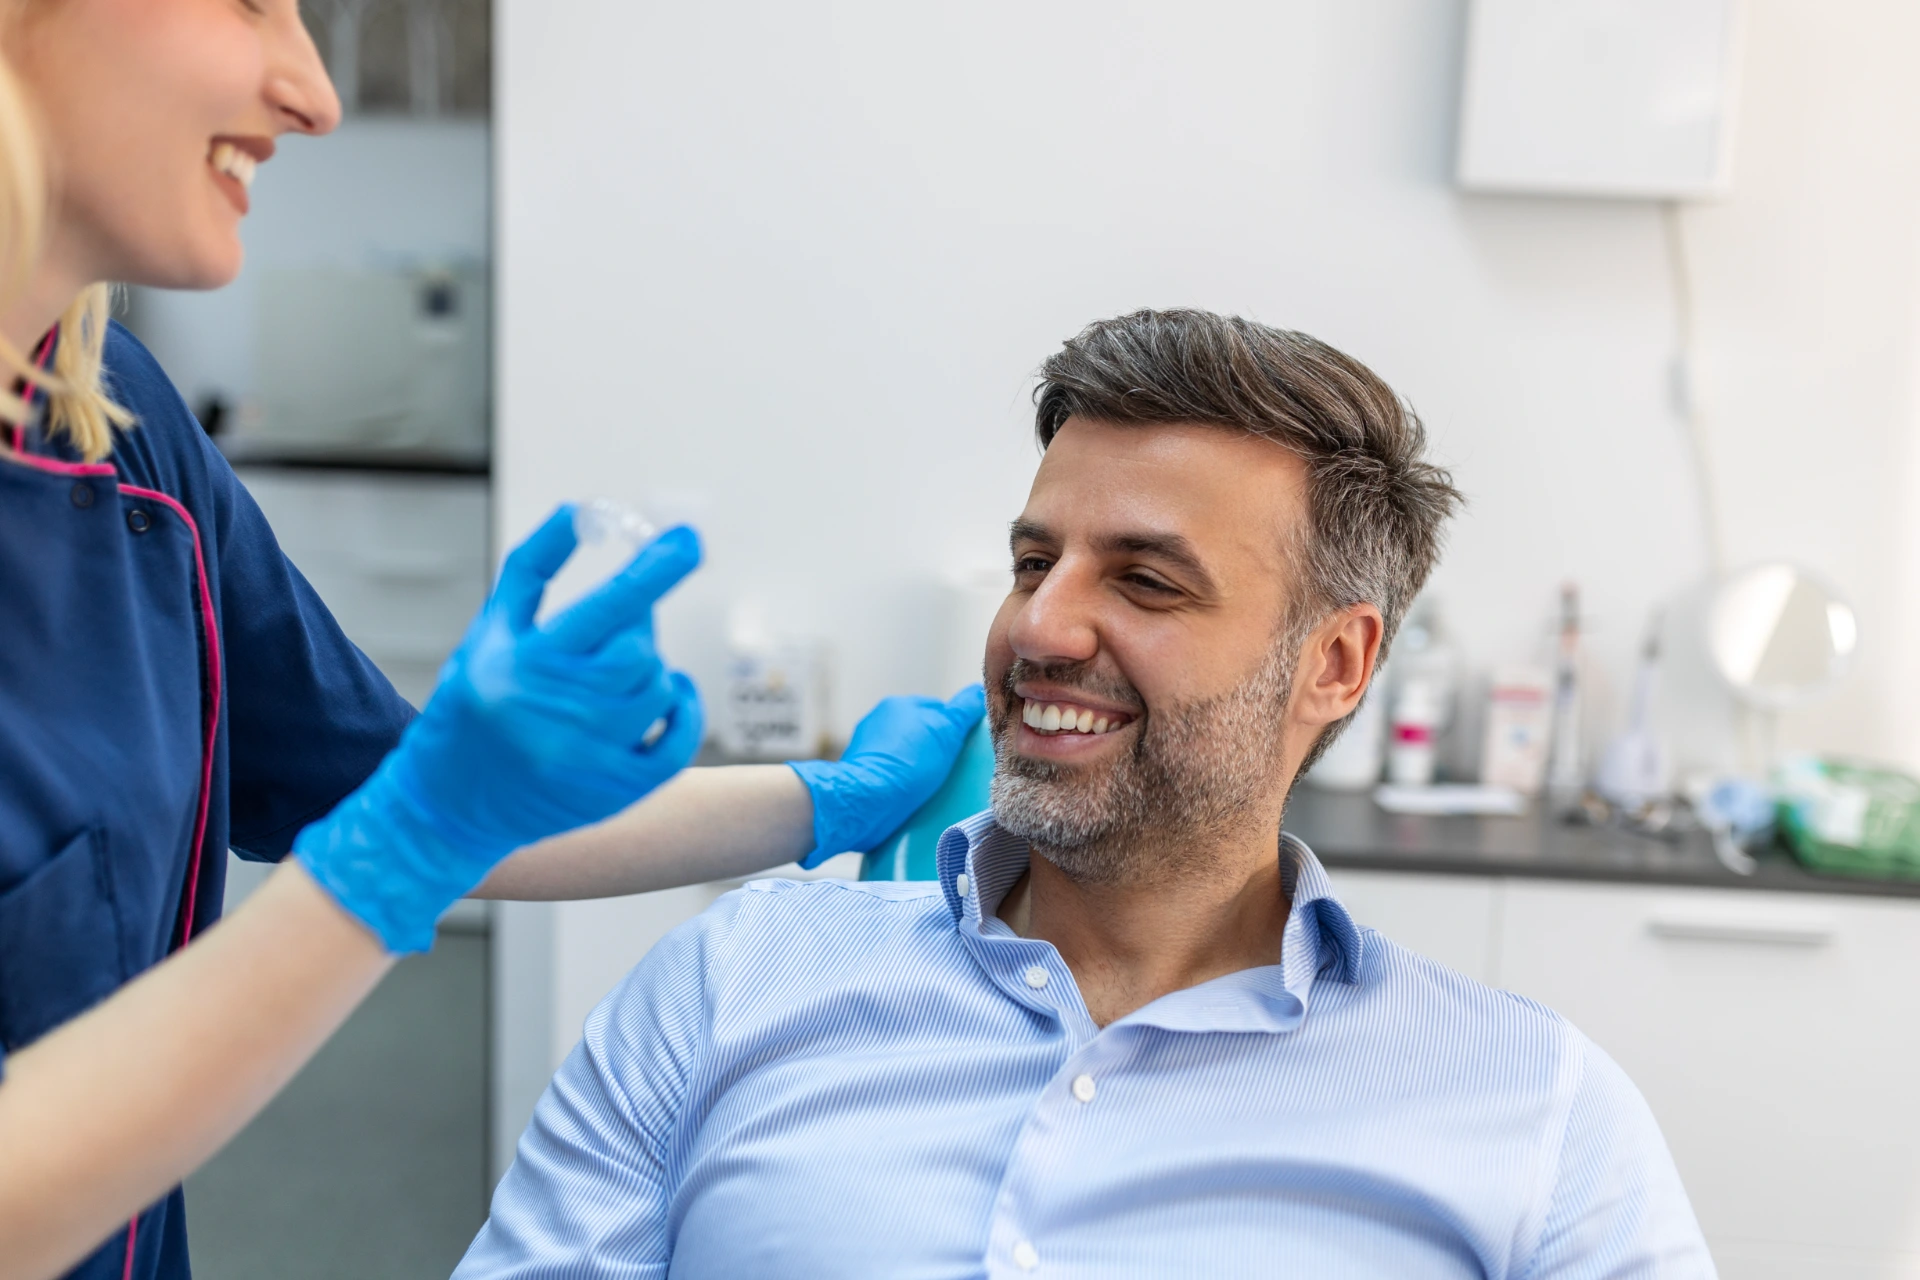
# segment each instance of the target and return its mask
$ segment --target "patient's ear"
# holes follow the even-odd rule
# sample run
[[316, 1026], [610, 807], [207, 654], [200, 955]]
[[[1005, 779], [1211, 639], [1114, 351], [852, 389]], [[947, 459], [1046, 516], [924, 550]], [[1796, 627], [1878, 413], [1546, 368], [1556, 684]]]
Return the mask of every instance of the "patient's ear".
[[1338, 611], [1323, 620], [1305, 640], [1295, 672], [1292, 711], [1294, 719], [1317, 728], [1344, 718], [1356, 708], [1372, 679], [1383, 633], [1383, 622], [1377, 607], [1363, 602]]

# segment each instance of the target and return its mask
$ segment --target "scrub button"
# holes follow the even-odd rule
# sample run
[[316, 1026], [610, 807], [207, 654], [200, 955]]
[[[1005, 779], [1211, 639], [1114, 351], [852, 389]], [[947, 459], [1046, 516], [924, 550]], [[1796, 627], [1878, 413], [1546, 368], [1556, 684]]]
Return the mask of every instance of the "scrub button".
[[95, 500], [95, 494], [92, 486], [84, 481], [75, 482], [70, 492], [70, 500], [75, 507], [83, 509], [91, 507]]
[[142, 534], [148, 531], [152, 523], [151, 518], [147, 512], [138, 508], [127, 511], [127, 523], [130, 530], [135, 534]]
[[1082, 1073], [1073, 1080], [1071, 1087], [1073, 1096], [1083, 1104], [1092, 1102], [1096, 1095], [1096, 1083], [1090, 1074]]
[[1048, 972], [1038, 965], [1025, 970], [1024, 979], [1028, 987], [1038, 990], [1046, 987], [1049, 980]]
[[1012, 1256], [1015, 1263], [1024, 1271], [1032, 1271], [1036, 1269], [1039, 1263], [1039, 1258], [1036, 1248], [1031, 1242], [1023, 1240], [1017, 1243], [1012, 1250]]
[[970, 891], [970, 879], [964, 872], [956, 877], [955, 885], [956, 893], [963, 898], [967, 897]]

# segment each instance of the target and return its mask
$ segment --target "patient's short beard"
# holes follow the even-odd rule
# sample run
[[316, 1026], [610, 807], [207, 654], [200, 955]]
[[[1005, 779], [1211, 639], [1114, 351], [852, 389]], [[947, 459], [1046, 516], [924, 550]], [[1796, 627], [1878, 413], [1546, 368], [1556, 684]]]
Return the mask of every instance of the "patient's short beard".
[[1037, 665], [1015, 660], [990, 708], [997, 761], [990, 797], [997, 822], [1074, 879], [1084, 882], [1131, 883], [1174, 873], [1205, 858], [1205, 841], [1250, 822], [1284, 766], [1283, 713], [1288, 701], [1297, 646], [1281, 638], [1252, 678], [1225, 694], [1143, 715], [1131, 749], [1110, 763], [1075, 767], [1016, 755], [1012, 733], [1022, 700], [1012, 691], [1019, 681], [1033, 678], [1141, 707], [1136, 691], [1099, 678], [1083, 663]]

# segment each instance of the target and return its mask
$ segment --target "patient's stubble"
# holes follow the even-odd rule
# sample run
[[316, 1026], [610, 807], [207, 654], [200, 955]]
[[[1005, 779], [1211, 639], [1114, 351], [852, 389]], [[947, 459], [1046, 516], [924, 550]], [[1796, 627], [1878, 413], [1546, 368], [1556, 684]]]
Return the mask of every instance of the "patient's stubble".
[[1091, 883], [1138, 883], [1177, 873], [1205, 859], [1207, 845], [1258, 818], [1259, 803], [1284, 765], [1283, 727], [1298, 644], [1278, 636], [1258, 670], [1238, 687], [1213, 697], [1142, 713], [1131, 749], [1098, 765], [1070, 766], [1017, 754], [1013, 730], [1021, 700], [1013, 689], [1030, 678], [1143, 707], [1143, 700], [1125, 680], [1095, 674], [1090, 663], [1012, 663], [989, 707], [997, 764], [990, 797], [997, 822], [1074, 880]]

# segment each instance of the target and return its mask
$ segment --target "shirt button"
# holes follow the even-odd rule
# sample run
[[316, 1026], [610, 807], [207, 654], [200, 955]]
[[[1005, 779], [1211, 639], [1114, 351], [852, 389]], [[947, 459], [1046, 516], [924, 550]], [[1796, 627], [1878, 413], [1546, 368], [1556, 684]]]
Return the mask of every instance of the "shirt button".
[[1096, 1083], [1090, 1074], [1082, 1073], [1073, 1080], [1071, 1088], [1074, 1097], [1083, 1104], [1092, 1102], [1096, 1095]]
[[95, 494], [91, 485], [83, 481], [74, 483], [70, 492], [70, 500], [75, 507], [84, 509], [92, 506], [95, 500]]
[[1031, 1242], [1023, 1240], [1017, 1243], [1012, 1250], [1012, 1256], [1014, 1261], [1022, 1270], [1029, 1271], [1036, 1269], [1039, 1263], [1039, 1258], [1036, 1248]]
[[955, 888], [958, 895], [963, 898], [967, 897], [970, 891], [970, 878], [963, 873], [956, 876]]
[[145, 510], [133, 509], [127, 512], [126, 518], [129, 529], [136, 534], [144, 534], [151, 526], [151, 518]]
[[1025, 970], [1024, 979], [1029, 987], [1037, 990], [1045, 987], [1050, 979], [1046, 970], [1038, 965]]

